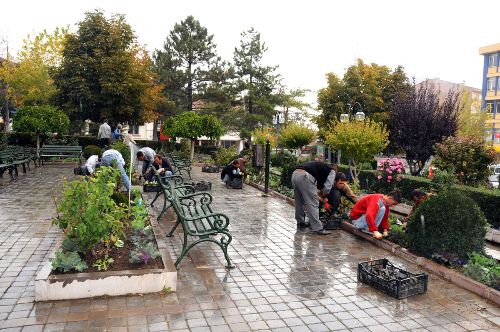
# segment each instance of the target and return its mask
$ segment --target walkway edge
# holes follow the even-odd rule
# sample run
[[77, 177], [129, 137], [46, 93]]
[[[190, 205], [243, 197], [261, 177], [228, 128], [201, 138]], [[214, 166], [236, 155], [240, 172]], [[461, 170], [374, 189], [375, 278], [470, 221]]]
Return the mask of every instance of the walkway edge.
[[[446, 267], [436, 263], [426, 258], [414, 254], [410, 252], [405, 248], [386, 240], [376, 240], [370, 235], [362, 232], [357, 229], [350, 223], [342, 221], [342, 229], [390, 252], [397, 256], [417, 265], [422, 268], [431, 272], [458, 286], [474, 293], [499, 305], [500, 305], [500, 292], [494, 289], [476, 281]], [[269, 192], [271, 196], [284, 200], [295, 207], [295, 200], [277, 192], [270, 190]], [[261, 191], [264, 191], [264, 186], [253, 182], [248, 182], [249, 185]]]

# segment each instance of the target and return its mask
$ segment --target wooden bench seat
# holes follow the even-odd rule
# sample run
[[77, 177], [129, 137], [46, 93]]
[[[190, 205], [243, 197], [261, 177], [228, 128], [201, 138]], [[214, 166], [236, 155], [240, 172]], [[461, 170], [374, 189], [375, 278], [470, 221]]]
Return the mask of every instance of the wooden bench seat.
[[[227, 231], [230, 223], [228, 217], [224, 214], [214, 212], [210, 205], [213, 200], [212, 196], [206, 192], [202, 192], [194, 193], [194, 188], [191, 186], [183, 185], [180, 181], [181, 177], [157, 177], [158, 180], [164, 192], [165, 200], [169, 202], [176, 214], [176, 223], [167, 236], [171, 237], [178, 226], [181, 225], [183, 230], [183, 244], [182, 251], [175, 263], [176, 268], [191, 248], [200, 243], [205, 242], [212, 242], [218, 245], [222, 250], [227, 263], [226, 268], [233, 268], [233, 266], [227, 252], [228, 247], [232, 239], [232, 235]], [[197, 237], [198, 239], [188, 244], [188, 236]], [[221, 234], [220, 241], [214, 237]], [[188, 191], [193, 193], [185, 193]]]
[[47, 159], [52, 157], [69, 158], [79, 158], [79, 163], [81, 166], [82, 150], [82, 146], [73, 146], [51, 145], [43, 145], [40, 151], [40, 158], [42, 162]]

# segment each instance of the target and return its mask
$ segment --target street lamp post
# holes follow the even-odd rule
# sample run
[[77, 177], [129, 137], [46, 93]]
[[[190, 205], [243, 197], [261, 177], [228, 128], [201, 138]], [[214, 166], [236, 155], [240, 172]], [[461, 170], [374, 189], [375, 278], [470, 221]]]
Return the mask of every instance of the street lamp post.
[[[365, 113], [362, 110], [362, 105], [358, 102], [354, 102], [354, 104], [349, 104], [351, 103], [346, 104], [346, 113], [341, 114], [339, 118], [340, 122], [344, 123], [348, 122], [354, 118], [357, 121], [364, 121], [366, 117]], [[340, 164], [341, 152], [342, 151], [338, 150], [337, 157], [337, 163]], [[358, 112], [354, 114], [353, 113], [356, 105], [360, 105], [359, 106]], [[351, 161], [349, 159], [349, 170]]]

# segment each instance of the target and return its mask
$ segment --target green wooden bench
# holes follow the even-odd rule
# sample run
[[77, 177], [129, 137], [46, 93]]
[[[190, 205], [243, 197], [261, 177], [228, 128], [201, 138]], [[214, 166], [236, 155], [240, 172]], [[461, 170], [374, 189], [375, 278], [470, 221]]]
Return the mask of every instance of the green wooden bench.
[[191, 161], [188, 159], [183, 158], [173, 155], [167, 154], [167, 156], [170, 160], [174, 169], [174, 174], [178, 174], [182, 176], [182, 172], [186, 173], [188, 176], [190, 180], [191, 178], [191, 169], [192, 171], [191, 165]]
[[[227, 248], [232, 240], [232, 235], [228, 232], [229, 219], [225, 214], [213, 212], [210, 205], [212, 202], [212, 196], [206, 192], [202, 192], [185, 194], [186, 190], [191, 190], [186, 187], [193, 187], [184, 185], [174, 178], [159, 178], [158, 181], [163, 188], [165, 197], [173, 208], [176, 214], [176, 223], [166, 237], [171, 237], [178, 226], [182, 224], [183, 232], [183, 245], [181, 253], [175, 263], [176, 269], [191, 248], [202, 242], [212, 242], [218, 245], [222, 250], [227, 263], [226, 268], [233, 268], [233, 266], [227, 252]], [[188, 236], [197, 237], [198, 239], [188, 244]], [[221, 234], [220, 241], [214, 237]]]
[[170, 186], [173, 186], [179, 195], [183, 195], [195, 193], [195, 190], [193, 186], [184, 184], [184, 180], [181, 175], [176, 175], [168, 177], [155, 175], [155, 177], [159, 185], [161, 190], [157, 192], [155, 196], [150, 205], [154, 206], [155, 201], [161, 196], [164, 198], [162, 210], [156, 219], [159, 221], [165, 212], [172, 206], [170, 202], [171, 198], [169, 200], [170, 190], [171, 190]]
[[47, 159], [56, 157], [61, 158], [79, 158], [79, 163], [81, 166], [82, 150], [82, 146], [73, 146], [51, 145], [43, 145], [40, 150], [40, 154], [39, 156], [43, 166], [43, 161]]
[[10, 177], [13, 178], [13, 172], [17, 178], [18, 175], [18, 166], [21, 166], [23, 168], [23, 172], [26, 173], [26, 167], [30, 168], [29, 164], [31, 160], [35, 160], [31, 150], [18, 146], [9, 146], [4, 150], [0, 151], [0, 177], [3, 177], [4, 171], [8, 170]]

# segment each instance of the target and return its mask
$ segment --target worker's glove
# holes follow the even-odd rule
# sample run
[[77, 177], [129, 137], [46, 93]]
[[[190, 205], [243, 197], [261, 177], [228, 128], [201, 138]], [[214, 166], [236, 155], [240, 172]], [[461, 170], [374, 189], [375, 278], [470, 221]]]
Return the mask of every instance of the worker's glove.
[[384, 230], [383, 234], [382, 235], [383, 237], [387, 237], [389, 234], [388, 230]]
[[382, 239], [382, 234], [380, 232], [376, 231], [374, 231], [373, 233], [372, 231], [372, 236], [376, 239], [380, 239], [378, 240]]
[[326, 211], [330, 212], [332, 208], [332, 207], [327, 201], [325, 204], [324, 202], [324, 207]]
[[163, 168], [158, 168], [160, 169], [156, 170], [156, 174], [159, 175], [165, 171], [165, 169]]

